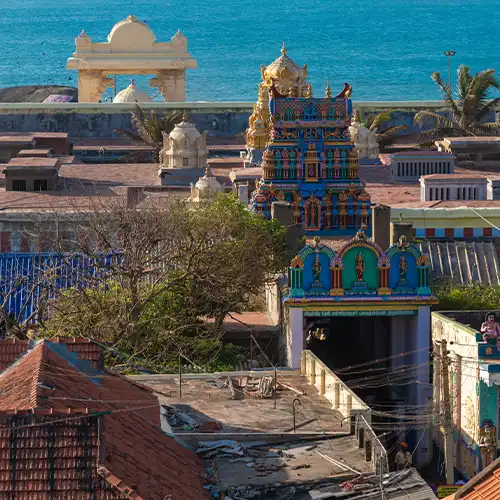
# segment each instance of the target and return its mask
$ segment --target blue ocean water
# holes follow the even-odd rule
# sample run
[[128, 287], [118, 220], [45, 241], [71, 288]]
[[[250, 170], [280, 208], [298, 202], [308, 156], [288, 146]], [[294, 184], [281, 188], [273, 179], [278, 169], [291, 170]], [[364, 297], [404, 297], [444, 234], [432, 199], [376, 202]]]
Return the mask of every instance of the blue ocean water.
[[[289, 56], [301, 65], [307, 63], [315, 95], [322, 95], [325, 82], [329, 78], [333, 91], [341, 88], [345, 80], [353, 85], [354, 100], [420, 100], [441, 98], [430, 78], [431, 72], [440, 71], [447, 79], [447, 59], [442, 53], [446, 50], [456, 50], [453, 60], [454, 74], [458, 64], [466, 64], [476, 71], [487, 68], [500, 68], [500, 0], [352, 0], [348, 1], [260, 0], [134, 0], [0, 0], [0, 87], [46, 83], [76, 85], [76, 73], [65, 69], [66, 59], [74, 52], [74, 39], [83, 29], [96, 41], [104, 41], [115, 23], [132, 13], [149, 24], [159, 41], [168, 41], [178, 28], [189, 38], [188, 50], [198, 59], [199, 69], [188, 71], [187, 98], [194, 101], [253, 101], [256, 97], [261, 64], [268, 64], [280, 55], [281, 42], [286, 41]], [[130, 82], [124, 77], [118, 80], [118, 87], [123, 88]], [[136, 82], [147, 89], [147, 79], [141, 78]]]

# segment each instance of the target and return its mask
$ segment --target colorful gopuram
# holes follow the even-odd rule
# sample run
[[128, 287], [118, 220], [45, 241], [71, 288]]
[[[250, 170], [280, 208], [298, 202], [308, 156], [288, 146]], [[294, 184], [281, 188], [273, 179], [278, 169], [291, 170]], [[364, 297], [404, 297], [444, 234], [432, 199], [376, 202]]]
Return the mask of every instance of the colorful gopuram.
[[[290, 85], [287, 94], [283, 95], [285, 89], [281, 81], [280, 86], [271, 83], [269, 88], [270, 124], [270, 138], [264, 151], [262, 163], [262, 178], [252, 195], [251, 206], [255, 212], [267, 218], [271, 217], [271, 205], [273, 201], [287, 201], [292, 204], [295, 222], [304, 224], [306, 232], [318, 234], [354, 234], [359, 228], [370, 228], [371, 208], [370, 196], [365, 190], [364, 183], [359, 177], [358, 157], [348, 131], [351, 122], [352, 104], [350, 98], [351, 88], [347, 83], [337, 96], [332, 97], [329, 85], [327, 85], [325, 98], [313, 98], [311, 85]], [[267, 91], [267, 85], [261, 88], [262, 93]]]

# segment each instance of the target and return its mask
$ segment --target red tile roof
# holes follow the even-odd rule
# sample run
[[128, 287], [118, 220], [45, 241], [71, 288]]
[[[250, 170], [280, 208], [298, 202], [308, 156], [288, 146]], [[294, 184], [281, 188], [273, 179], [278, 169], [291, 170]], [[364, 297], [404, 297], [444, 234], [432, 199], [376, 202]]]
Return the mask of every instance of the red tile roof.
[[[96, 368], [103, 368], [102, 352], [100, 347], [89, 339], [85, 338], [58, 338], [51, 341], [66, 344], [68, 348], [72, 352], [78, 353], [80, 359], [91, 361]], [[0, 373], [18, 359], [28, 350], [31, 340], [11, 339], [13, 340], [4, 340], [0, 342]]]
[[[151, 390], [106, 370], [98, 369], [92, 361], [82, 359], [72, 350], [77, 344], [85, 356], [93, 351], [81, 348], [84, 343], [53, 342], [40, 341], [21, 358], [0, 374], [0, 494], [0, 498], [10, 498], [14, 491], [16, 500], [40, 498], [102, 500], [127, 498], [161, 500], [165, 498], [195, 500], [206, 498], [202, 477], [203, 465], [196, 454], [184, 448], [161, 430], [158, 400]], [[5, 351], [4, 342], [0, 342], [0, 352]], [[7, 341], [8, 346], [17, 344]]]
[[454, 494], [446, 498], [449, 500], [498, 500], [500, 497], [500, 458], [498, 458], [474, 477]]

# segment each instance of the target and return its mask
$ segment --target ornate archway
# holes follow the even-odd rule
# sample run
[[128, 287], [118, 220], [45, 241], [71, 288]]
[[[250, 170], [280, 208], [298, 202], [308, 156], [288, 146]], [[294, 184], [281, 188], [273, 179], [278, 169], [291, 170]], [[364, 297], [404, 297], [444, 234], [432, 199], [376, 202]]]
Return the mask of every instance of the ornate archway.
[[150, 81], [150, 87], [158, 89], [166, 101], [180, 102], [185, 101], [185, 70], [197, 67], [197, 62], [187, 51], [187, 40], [179, 30], [172, 38], [170, 42], [157, 42], [154, 34], [146, 23], [131, 15], [128, 18], [117, 23], [108, 35], [107, 42], [95, 43], [84, 31], [75, 39], [76, 51], [67, 61], [67, 69], [78, 69], [78, 82], [79, 102], [99, 102], [107, 87], [113, 86], [113, 80], [107, 76], [113, 74], [156, 74]]

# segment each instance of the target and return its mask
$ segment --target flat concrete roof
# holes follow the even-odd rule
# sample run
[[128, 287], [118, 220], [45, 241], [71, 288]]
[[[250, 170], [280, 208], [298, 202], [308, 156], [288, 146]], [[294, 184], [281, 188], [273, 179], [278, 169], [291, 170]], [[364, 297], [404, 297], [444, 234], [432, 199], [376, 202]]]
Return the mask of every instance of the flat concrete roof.
[[[264, 375], [256, 371], [250, 375], [232, 375], [231, 379], [235, 387], [241, 387], [236, 392], [238, 399], [233, 399], [231, 389], [226, 384], [228, 376], [208, 375], [185, 375], [182, 381], [182, 398], [179, 398], [179, 381], [176, 375], [131, 377], [159, 392], [160, 403], [181, 407], [190, 416], [201, 424], [213, 421], [222, 423], [222, 433], [250, 433], [289, 434], [293, 437], [293, 415], [292, 406], [294, 398], [300, 398], [301, 404], [297, 411], [297, 432], [313, 434], [344, 433], [349, 432], [347, 424], [341, 425], [342, 417], [341, 413], [331, 408], [331, 403], [319, 395], [317, 389], [308, 383], [306, 377], [296, 374], [278, 373], [277, 407], [274, 409], [274, 398], [260, 398], [254, 388]], [[294, 390], [279, 385], [282, 383]]]
[[56, 168], [60, 163], [58, 158], [36, 157], [18, 157], [10, 160], [7, 165], [7, 169], [10, 169], [12, 167], [52, 167]]

